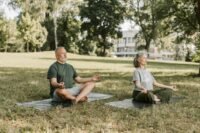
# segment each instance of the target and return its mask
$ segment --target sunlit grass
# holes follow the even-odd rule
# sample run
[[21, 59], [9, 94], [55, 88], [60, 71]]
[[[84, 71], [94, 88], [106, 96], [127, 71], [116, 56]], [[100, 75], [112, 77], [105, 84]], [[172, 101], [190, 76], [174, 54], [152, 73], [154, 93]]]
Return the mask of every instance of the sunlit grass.
[[[33, 56], [24, 54], [18, 55], [9, 54], [8, 59], [14, 58], [14, 62], [9, 62], [8, 67], [1, 67], [7, 63], [0, 62], [0, 132], [82, 132], [145, 132], [143, 133], [156, 132], [162, 133], [169, 132], [196, 132], [200, 131], [200, 102], [199, 98], [200, 94], [200, 78], [194, 78], [193, 75], [198, 72], [198, 64], [183, 64], [165, 63], [150, 61], [147, 67], [153, 74], [158, 81], [167, 84], [176, 84], [179, 91], [174, 93], [174, 95], [183, 96], [186, 98], [185, 99], [176, 103], [167, 104], [139, 110], [140, 109], [120, 109], [111, 107], [104, 104], [107, 102], [126, 99], [131, 97], [133, 86], [132, 81], [131, 83], [133, 70], [132, 63], [132, 59], [116, 59], [91, 57], [91, 60], [88, 56], [70, 55], [72, 58], [81, 60], [69, 60], [69, 62], [77, 68], [79, 75], [85, 77], [90, 76], [93, 74], [100, 74], [102, 81], [98, 82], [94, 91], [103, 93], [112, 94], [114, 97], [110, 99], [89, 103], [82, 104], [68, 108], [63, 108], [59, 107], [46, 111], [40, 111], [30, 108], [18, 107], [15, 103], [49, 98], [49, 86], [46, 77], [47, 69], [54, 60], [52, 54], [43, 55], [41, 52]], [[27, 56], [25, 60], [28, 65], [24, 66], [20, 63], [24, 60], [21, 58], [25, 55]]]

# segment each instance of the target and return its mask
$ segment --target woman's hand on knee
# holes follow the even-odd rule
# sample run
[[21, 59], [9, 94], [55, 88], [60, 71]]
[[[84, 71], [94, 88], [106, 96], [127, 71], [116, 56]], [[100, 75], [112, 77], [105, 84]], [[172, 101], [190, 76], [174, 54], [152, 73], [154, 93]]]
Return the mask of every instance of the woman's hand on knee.
[[170, 89], [174, 91], [178, 91], [178, 90], [175, 85], [171, 86], [170, 85]]
[[145, 94], [147, 94], [147, 89], [143, 89], [141, 92]]

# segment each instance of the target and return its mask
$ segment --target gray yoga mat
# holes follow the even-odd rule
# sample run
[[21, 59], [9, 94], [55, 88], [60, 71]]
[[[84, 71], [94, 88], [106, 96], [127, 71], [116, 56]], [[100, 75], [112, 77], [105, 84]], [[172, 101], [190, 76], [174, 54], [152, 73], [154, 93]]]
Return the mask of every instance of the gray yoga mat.
[[[61, 102], [63, 103], [59, 102], [60, 103], [56, 102], [52, 102], [52, 99], [47, 99], [43, 100], [33, 101], [29, 102], [17, 103], [18, 106], [29, 107], [30, 107], [40, 110], [47, 110], [55, 106], [56, 106], [60, 105], [64, 107], [68, 107], [72, 105], [71, 104], [70, 102]], [[105, 94], [99, 93], [90, 93], [88, 96], [88, 102], [90, 102], [100, 100], [107, 99], [112, 97], [112, 95]]]
[[[156, 106], [158, 105], [156, 104], [150, 104], [138, 102], [132, 101], [132, 97], [131, 99], [125, 99], [121, 101], [115, 101], [107, 103], [105, 104], [108, 105], [119, 108], [128, 109], [132, 109], [139, 108], [139, 109], [147, 107]], [[184, 97], [172, 97], [169, 103], [172, 103], [177, 102], [184, 99]], [[161, 103], [159, 104], [163, 104], [165, 103]]]

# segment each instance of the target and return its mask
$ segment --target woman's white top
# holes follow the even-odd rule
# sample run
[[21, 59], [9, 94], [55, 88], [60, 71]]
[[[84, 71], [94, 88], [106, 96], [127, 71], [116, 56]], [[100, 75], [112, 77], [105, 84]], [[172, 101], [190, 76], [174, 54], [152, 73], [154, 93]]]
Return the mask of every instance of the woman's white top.
[[[154, 78], [152, 74], [144, 68], [136, 68], [134, 72], [133, 73], [133, 81], [139, 81], [139, 82], [141, 85], [142, 86], [148, 90], [153, 90], [153, 83], [155, 79]], [[136, 84], [134, 90], [142, 91], [141, 90], [140, 88], [137, 88]]]

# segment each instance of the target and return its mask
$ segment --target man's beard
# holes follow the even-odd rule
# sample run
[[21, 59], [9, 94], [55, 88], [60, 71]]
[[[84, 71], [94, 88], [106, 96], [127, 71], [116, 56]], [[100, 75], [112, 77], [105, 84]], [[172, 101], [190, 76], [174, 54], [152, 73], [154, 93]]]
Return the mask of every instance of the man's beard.
[[62, 59], [62, 62], [65, 63], [66, 63], [66, 59]]
[[66, 59], [60, 59], [59, 62], [64, 63], [66, 63]]

